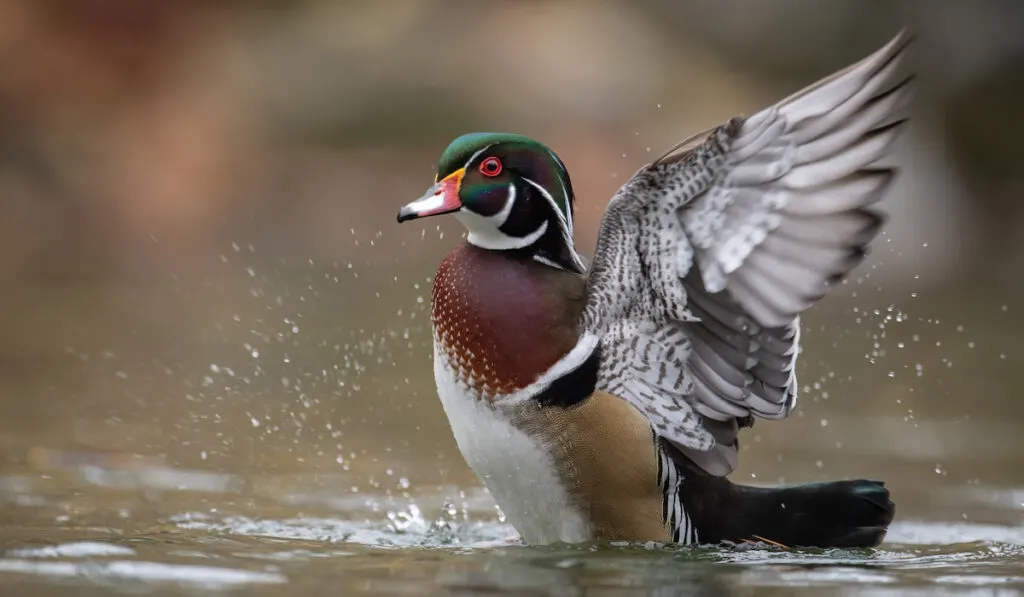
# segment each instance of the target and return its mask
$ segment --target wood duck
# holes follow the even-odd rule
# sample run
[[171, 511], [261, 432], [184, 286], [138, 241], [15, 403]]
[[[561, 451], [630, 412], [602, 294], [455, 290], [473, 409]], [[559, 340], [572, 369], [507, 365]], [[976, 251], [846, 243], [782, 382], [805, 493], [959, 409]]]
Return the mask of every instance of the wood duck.
[[886, 195], [896, 171], [872, 165], [887, 154], [904, 121], [895, 118], [911, 97], [911, 76], [899, 82], [896, 72], [912, 40], [903, 32], [875, 54], [750, 117], [734, 119], [688, 139], [633, 175], [609, 201], [590, 268], [574, 247], [573, 190], [566, 167], [554, 152], [535, 140], [515, 134], [477, 133], [457, 137], [442, 154], [435, 183], [422, 197], [400, 209], [398, 221], [452, 213], [468, 230], [467, 238], [444, 258], [433, 281], [434, 372], [438, 393], [463, 456], [528, 544], [614, 540], [702, 543], [765, 541], [791, 546], [850, 547], [879, 545], [895, 512], [883, 482], [859, 480], [776, 488], [745, 487], [725, 479], [737, 466], [739, 429], [752, 425], [754, 417], [782, 420], [795, 408], [797, 394], [795, 365], [799, 349], [799, 317], [860, 263], [884, 219], [869, 207]]

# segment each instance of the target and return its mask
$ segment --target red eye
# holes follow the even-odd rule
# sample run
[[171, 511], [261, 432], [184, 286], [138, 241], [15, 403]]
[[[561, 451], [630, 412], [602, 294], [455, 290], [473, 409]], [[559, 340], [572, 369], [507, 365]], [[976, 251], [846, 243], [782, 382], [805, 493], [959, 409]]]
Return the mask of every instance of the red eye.
[[489, 157], [482, 161], [479, 167], [479, 171], [484, 175], [490, 177], [494, 177], [500, 174], [502, 170], [502, 163], [497, 157]]

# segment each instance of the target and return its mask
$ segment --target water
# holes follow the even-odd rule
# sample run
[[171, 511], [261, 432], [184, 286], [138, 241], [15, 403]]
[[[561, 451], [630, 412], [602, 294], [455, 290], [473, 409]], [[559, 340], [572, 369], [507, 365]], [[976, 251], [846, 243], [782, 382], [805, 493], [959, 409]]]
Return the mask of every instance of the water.
[[904, 518], [893, 525], [886, 543], [878, 550], [786, 550], [758, 544], [688, 548], [651, 544], [523, 546], [483, 488], [473, 485], [444, 485], [401, 492], [351, 492], [347, 475], [290, 476], [286, 479], [159, 467], [133, 466], [100, 461], [50, 474], [8, 474], [1, 477], [0, 594], [67, 595], [117, 594], [192, 595], [204, 592], [253, 595], [595, 595], [608, 596], [731, 595], [819, 595], [823, 592], [848, 595], [1024, 595], [1024, 526], [1020, 526], [1022, 490], [964, 490], [938, 479], [923, 489], [928, 499], [907, 491], [894, 497], [912, 513], [957, 510], [980, 512], [995, 523]]
[[[768, 595], [1024, 595], [1024, 415], [1018, 390], [1020, 311], [1002, 294], [961, 283], [910, 301], [902, 288], [883, 294], [858, 284], [848, 296], [833, 298], [806, 318], [801, 403], [793, 417], [783, 422], [759, 422], [744, 434], [737, 483], [775, 484], [857, 477], [885, 479], [897, 504], [897, 519], [882, 549], [856, 551], [782, 550], [761, 545], [687, 548], [653, 545], [523, 546], [459, 456], [431, 383], [429, 328], [422, 301], [429, 263], [410, 273], [339, 266], [284, 269], [285, 274], [219, 275], [210, 283], [146, 287], [154, 307], [118, 302], [67, 322], [64, 336], [40, 324], [29, 336], [61, 348], [51, 369], [10, 369], [0, 388], [0, 562], [0, 595], [191, 595], [207, 593], [258, 595], [545, 595], [570, 596]], [[165, 331], [137, 336], [132, 325], [103, 312], [155, 312]], [[176, 293], [188, 297], [196, 313], [168, 311], [156, 300]]]

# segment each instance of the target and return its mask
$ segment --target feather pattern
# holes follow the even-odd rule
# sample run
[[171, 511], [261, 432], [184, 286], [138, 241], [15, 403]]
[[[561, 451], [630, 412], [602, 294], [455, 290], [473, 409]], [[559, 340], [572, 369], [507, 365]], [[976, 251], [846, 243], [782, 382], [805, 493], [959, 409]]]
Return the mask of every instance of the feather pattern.
[[894, 170], [871, 166], [888, 153], [904, 121], [893, 119], [911, 98], [911, 78], [893, 83], [912, 39], [903, 32], [875, 54], [746, 119], [737, 118], [689, 140], [635, 174], [612, 198], [603, 220], [588, 282], [588, 300], [582, 316], [583, 327], [600, 335], [604, 353], [597, 387], [627, 399], [646, 415], [656, 432], [713, 474], [727, 474], [736, 467], [736, 430], [753, 415], [771, 420], [786, 417], [796, 404], [795, 365], [799, 349], [799, 317], [863, 259], [866, 244], [875, 237], [884, 219], [868, 208], [882, 198], [894, 179]]
[[668, 527], [671, 534], [673, 543], [684, 545], [694, 545], [699, 543], [699, 534], [683, 502], [681, 492], [682, 486], [685, 480], [677, 463], [662, 449], [658, 447], [658, 481], [663, 495], [662, 514], [662, 520]]

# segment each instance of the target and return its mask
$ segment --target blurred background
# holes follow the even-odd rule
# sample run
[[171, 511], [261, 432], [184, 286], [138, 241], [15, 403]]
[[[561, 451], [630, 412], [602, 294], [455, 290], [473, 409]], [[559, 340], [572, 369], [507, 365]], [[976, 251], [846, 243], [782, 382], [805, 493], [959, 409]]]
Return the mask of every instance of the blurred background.
[[1024, 4], [1012, 0], [904, 2], [753, 0], [614, 2], [288, 1], [3, 0], [0, 9], [0, 489], [5, 522], [43, 511], [47, 521], [181, 512], [176, 496], [270, 504], [275, 508], [374, 506], [366, 495], [410, 496], [439, 486], [456, 495], [479, 486], [459, 456], [432, 383], [428, 310], [431, 275], [463, 231], [449, 218], [396, 226], [395, 211], [431, 184], [437, 157], [453, 136], [476, 130], [516, 131], [541, 139], [562, 156], [576, 185], [578, 245], [589, 256], [606, 199], [639, 167], [676, 141], [737, 114], [749, 114], [879, 48], [904, 25], [916, 31], [919, 92], [897, 158], [905, 173], [884, 205], [891, 219], [869, 262], [807, 317], [799, 412], [786, 422], [756, 424], [746, 435], [738, 482], [799, 482], [853, 476], [887, 478], [905, 518], [1024, 523], [1024, 405], [1017, 376], [1024, 361], [1024, 181], [1020, 145], [1024, 132]]

